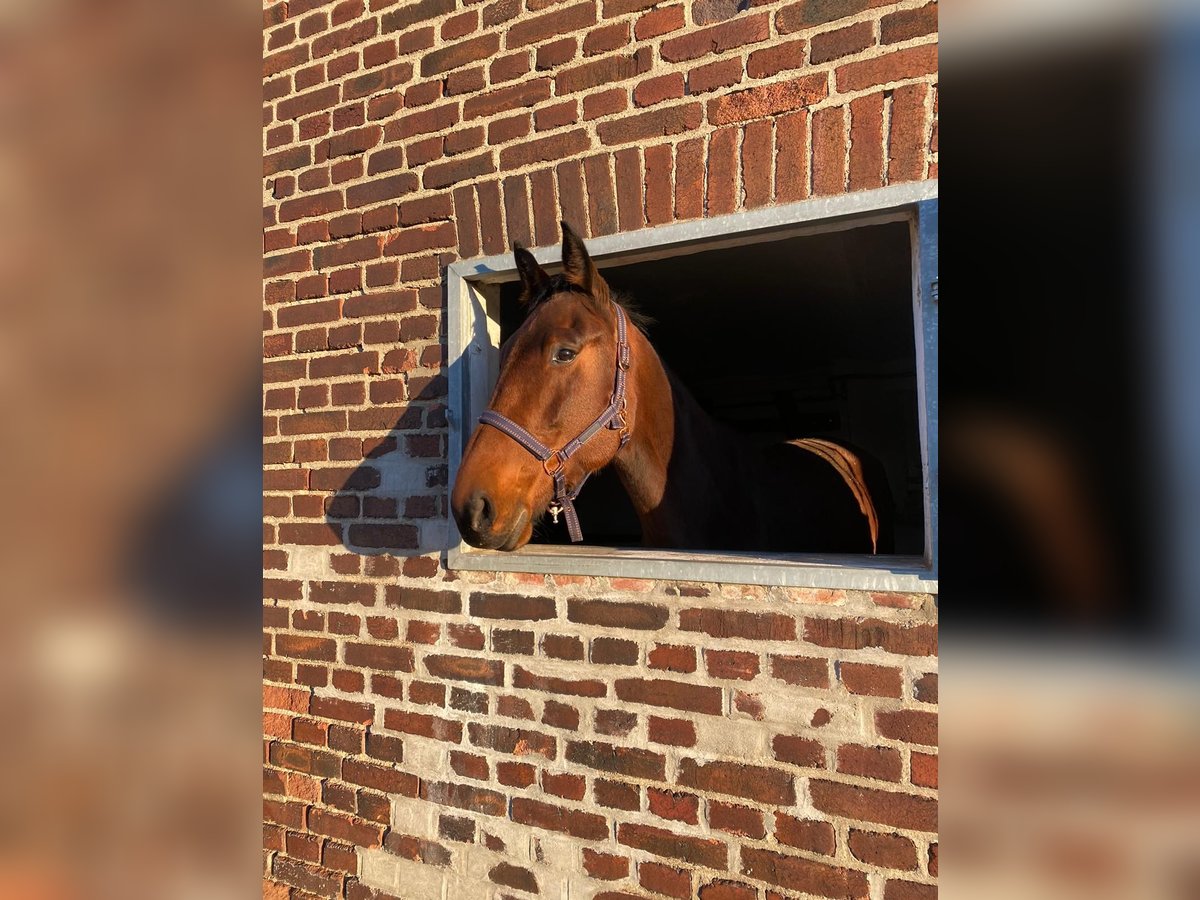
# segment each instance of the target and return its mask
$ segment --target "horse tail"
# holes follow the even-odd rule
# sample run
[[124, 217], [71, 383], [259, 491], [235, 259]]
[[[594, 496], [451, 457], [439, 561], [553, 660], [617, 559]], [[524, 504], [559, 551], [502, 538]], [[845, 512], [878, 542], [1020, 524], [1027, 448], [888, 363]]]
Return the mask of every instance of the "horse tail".
[[791, 440], [786, 442], [814, 454], [832, 466], [849, 488], [867, 524], [873, 553], [890, 553], [892, 549], [892, 532], [893, 504], [884, 469], [877, 459], [868, 454], [854, 451], [840, 444], [821, 439], [807, 438]]

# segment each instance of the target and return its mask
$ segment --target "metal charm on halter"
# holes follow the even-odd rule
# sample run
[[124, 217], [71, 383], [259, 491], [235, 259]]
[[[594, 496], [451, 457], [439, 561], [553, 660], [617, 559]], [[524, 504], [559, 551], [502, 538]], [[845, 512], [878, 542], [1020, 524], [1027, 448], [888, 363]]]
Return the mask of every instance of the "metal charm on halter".
[[[478, 420], [494, 427], [511, 438], [542, 462], [544, 470], [554, 483], [554, 495], [547, 508], [555, 525], [560, 515], [564, 515], [571, 542], [582, 541], [582, 533], [574, 502], [590, 474], [586, 474], [572, 491], [567, 489], [565, 481], [565, 464], [582, 446], [603, 428], [620, 431], [619, 448], [623, 448], [630, 438], [627, 420], [626, 377], [631, 361], [631, 351], [627, 336], [627, 317], [621, 306], [613, 302], [617, 323], [617, 351], [613, 394], [609, 405], [582, 433], [558, 450], [552, 450], [511, 419], [491, 409], [485, 410]], [[552, 459], [556, 464], [552, 471], [549, 464]]]

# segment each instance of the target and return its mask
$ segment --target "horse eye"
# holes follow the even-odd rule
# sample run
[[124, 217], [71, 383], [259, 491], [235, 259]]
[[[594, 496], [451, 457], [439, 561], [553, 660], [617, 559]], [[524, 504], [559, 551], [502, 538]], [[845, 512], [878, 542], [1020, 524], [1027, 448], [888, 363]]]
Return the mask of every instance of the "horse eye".
[[566, 363], [572, 361], [577, 355], [577, 351], [564, 347], [560, 347], [554, 352], [553, 361], [559, 363]]

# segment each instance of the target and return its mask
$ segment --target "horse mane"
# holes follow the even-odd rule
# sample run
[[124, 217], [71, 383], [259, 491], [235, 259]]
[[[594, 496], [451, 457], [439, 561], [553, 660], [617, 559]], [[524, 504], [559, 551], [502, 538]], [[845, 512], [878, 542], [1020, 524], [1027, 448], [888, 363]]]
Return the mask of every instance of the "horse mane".
[[[522, 302], [526, 309], [526, 316], [530, 315], [543, 303], [551, 297], [560, 293], [570, 293], [585, 297], [591, 296], [582, 288], [570, 281], [562, 274], [557, 274], [550, 277], [533, 297], [522, 296]], [[645, 334], [655, 320], [640, 310], [633, 298], [624, 292], [609, 289], [611, 299], [623, 308], [633, 325]]]

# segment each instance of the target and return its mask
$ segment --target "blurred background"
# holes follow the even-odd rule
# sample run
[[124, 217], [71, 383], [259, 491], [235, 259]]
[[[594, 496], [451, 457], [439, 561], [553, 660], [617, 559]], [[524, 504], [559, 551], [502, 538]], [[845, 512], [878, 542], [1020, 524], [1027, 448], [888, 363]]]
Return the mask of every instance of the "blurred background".
[[0, 3], [0, 406], [3, 410], [0, 488], [7, 512], [0, 519], [0, 797], [0, 898], [181, 898], [254, 896], [261, 871], [260, 576], [261, 132], [260, 10], [241, 2], [40, 0]]
[[[258, 10], [232, 0], [186, 3], [167, 0], [8, 2], [0, 7], [0, 397], [3, 407], [0, 674], [0, 897], [240, 897], [256, 893], [260, 869], [259, 470], [261, 47]], [[945, 897], [1200, 897], [1200, 471], [1200, 20], [1194, 5], [1090, 0], [963, 0], [941, 16], [941, 63], [949, 112], [947, 340], [941, 342], [943, 567], [943, 829]]]

